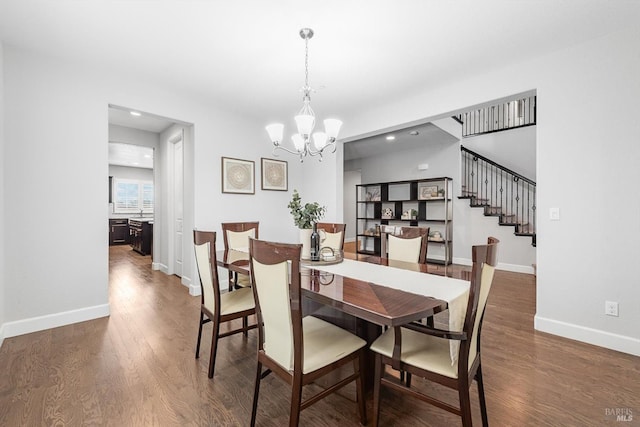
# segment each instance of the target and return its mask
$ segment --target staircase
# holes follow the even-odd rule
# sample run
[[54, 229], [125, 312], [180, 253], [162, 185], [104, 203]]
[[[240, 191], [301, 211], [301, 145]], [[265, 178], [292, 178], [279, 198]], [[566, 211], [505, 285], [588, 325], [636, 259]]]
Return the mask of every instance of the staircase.
[[460, 199], [469, 199], [471, 208], [483, 208], [485, 216], [496, 216], [500, 226], [513, 227], [515, 236], [522, 236], [531, 237], [533, 246], [536, 246], [536, 183], [481, 155], [461, 146], [462, 162], [462, 182]]

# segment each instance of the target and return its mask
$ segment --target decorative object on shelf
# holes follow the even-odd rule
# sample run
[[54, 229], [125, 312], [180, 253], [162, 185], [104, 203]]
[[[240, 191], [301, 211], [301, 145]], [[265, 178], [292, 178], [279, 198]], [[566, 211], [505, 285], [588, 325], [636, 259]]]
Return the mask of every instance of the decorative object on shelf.
[[222, 192], [225, 193], [248, 194], [255, 194], [254, 183], [254, 162], [252, 161], [232, 158], [222, 157]]
[[437, 192], [438, 196], [438, 198], [444, 198], [445, 192], [444, 188], [439, 188]]
[[382, 217], [384, 219], [390, 219], [394, 218], [394, 213], [392, 209], [390, 208], [386, 208], [383, 210]]
[[381, 232], [381, 229], [379, 224], [376, 224], [375, 229], [375, 236], [380, 236]]
[[[303, 162], [305, 156], [318, 156], [321, 162], [323, 153], [326, 149], [331, 148], [333, 154], [336, 150], [336, 141], [342, 122], [337, 119], [324, 119], [325, 132], [317, 132], [312, 134], [315, 124], [315, 114], [310, 105], [310, 94], [313, 90], [308, 81], [308, 41], [313, 37], [314, 33], [312, 29], [308, 28], [302, 28], [299, 33], [301, 37], [305, 42], [305, 82], [302, 88], [303, 96], [303, 105], [299, 113], [294, 118], [296, 122], [298, 132], [291, 137], [295, 150], [281, 146], [283, 135], [284, 125], [280, 123], [271, 124], [265, 127], [274, 146], [273, 152], [275, 156], [278, 149], [294, 154], [299, 155], [300, 162]], [[311, 147], [311, 136], [313, 139], [314, 148]]]
[[439, 231], [431, 231], [429, 234], [429, 240], [434, 241], [440, 242], [445, 240], [444, 239]]
[[439, 197], [438, 196], [438, 187], [436, 186], [425, 185], [423, 186], [419, 186], [419, 192], [418, 196], [419, 200], [426, 200]]
[[301, 202], [301, 198], [298, 192], [294, 189], [292, 199], [287, 206], [289, 208], [294, 220], [295, 225], [300, 229], [300, 241], [303, 245], [301, 257], [304, 259], [309, 259], [311, 254], [310, 251], [310, 244], [312, 229], [312, 225], [322, 219], [326, 210], [326, 207], [320, 206], [317, 202], [307, 203], [303, 206]]
[[286, 161], [277, 160], [265, 158], [261, 158], [261, 167], [262, 173], [261, 186], [262, 190], [284, 191], [288, 191], [288, 165]]
[[380, 190], [373, 190], [371, 193], [371, 201], [381, 201]]
[[417, 211], [414, 209], [409, 209], [411, 210], [404, 211], [401, 216], [401, 219], [406, 220], [418, 219], [417, 218]]

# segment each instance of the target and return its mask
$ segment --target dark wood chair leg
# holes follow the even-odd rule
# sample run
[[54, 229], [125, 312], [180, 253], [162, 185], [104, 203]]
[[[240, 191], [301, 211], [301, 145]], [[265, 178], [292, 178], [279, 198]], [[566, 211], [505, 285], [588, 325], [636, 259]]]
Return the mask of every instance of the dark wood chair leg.
[[259, 361], [257, 364], [257, 368], [255, 382], [253, 402], [252, 408], [251, 423], [251, 427], [255, 426], [256, 417], [257, 413], [257, 408], [261, 378], [262, 365]]
[[201, 310], [200, 317], [199, 328], [197, 342], [195, 357], [197, 359], [199, 358], [199, 354], [201, 342], [202, 333], [204, 320], [204, 314]]
[[359, 353], [357, 360], [354, 360], [354, 369], [358, 374], [356, 381], [356, 387], [358, 410], [359, 408], [360, 421], [363, 426], [367, 424], [365, 396], [366, 397], [364, 386], [364, 380], [362, 376], [365, 371], [365, 357], [366, 353], [363, 348]]
[[247, 316], [246, 316], [242, 318], [242, 322], [243, 332], [244, 337], [248, 337], [248, 320]]
[[234, 288], [235, 277], [237, 273], [230, 271], [229, 272], [229, 278], [228, 291], [231, 292]]
[[294, 373], [292, 385], [291, 405], [290, 412], [290, 427], [297, 427], [299, 423], [301, 402], [302, 398], [302, 373]]
[[208, 377], [213, 379], [215, 365], [215, 361], [217, 352], [217, 347], [219, 331], [219, 324], [217, 321], [213, 321], [213, 327], [211, 347], [209, 366]]
[[408, 372], [406, 374], [406, 387], [409, 388], [411, 387], [412, 374]]
[[486, 404], [485, 397], [483, 382], [481, 367], [481, 363], [477, 368], [476, 378], [478, 389], [479, 400], [482, 418], [482, 422], [484, 427], [488, 427], [488, 420]]
[[463, 427], [472, 427], [472, 420], [470, 398], [469, 387], [459, 384], [459, 390], [458, 390], [460, 402], [460, 407]]
[[384, 366], [383, 366], [380, 354], [376, 353], [375, 358], [374, 384], [373, 405], [373, 427], [377, 427], [378, 426], [380, 410], [380, 401], [381, 397], [380, 394], [381, 382], [382, 374]]

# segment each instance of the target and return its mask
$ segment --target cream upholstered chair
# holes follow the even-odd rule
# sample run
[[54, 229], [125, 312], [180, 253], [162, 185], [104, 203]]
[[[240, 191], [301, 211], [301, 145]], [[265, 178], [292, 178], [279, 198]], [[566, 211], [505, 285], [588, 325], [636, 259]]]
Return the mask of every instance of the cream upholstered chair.
[[[259, 222], [230, 222], [228, 223], [222, 223], [223, 238], [225, 250], [238, 250], [244, 252], [248, 252], [249, 242], [249, 238], [259, 238]], [[250, 278], [246, 275], [229, 271], [229, 292], [235, 288], [246, 287], [250, 286]]]
[[334, 250], [338, 250], [342, 251], [344, 248], [344, 244], [346, 224], [332, 223], [326, 223], [319, 222], [317, 225], [317, 229], [323, 231], [321, 238], [324, 237], [320, 244], [321, 248], [328, 247]]
[[429, 228], [413, 227], [396, 227], [396, 234], [389, 233], [387, 239], [381, 239], [381, 246], [382, 258], [386, 258], [393, 260], [425, 264], [426, 258]]
[[[203, 325], [209, 322], [213, 322], [213, 329], [208, 374], [209, 378], [213, 378], [218, 339], [237, 333], [243, 332], [246, 337], [248, 329], [256, 328], [256, 324], [248, 326], [247, 317], [255, 313], [255, 304], [252, 290], [248, 288], [229, 293], [221, 294], [219, 285], [216, 262], [216, 233], [212, 232], [195, 230], [193, 235], [197, 267], [200, 278], [202, 300], [198, 336], [196, 350], [196, 359], [199, 355]], [[220, 324], [241, 318], [243, 322], [242, 328], [220, 333]]]
[[[332, 324], [311, 316], [302, 317], [301, 306], [300, 263], [301, 245], [273, 243], [251, 239], [250, 244], [251, 274], [259, 327], [258, 356], [251, 424], [255, 425], [261, 378], [273, 372], [292, 386], [289, 426], [297, 426], [301, 411], [330, 393], [355, 380], [361, 424], [366, 424], [364, 387], [361, 375], [366, 345], [364, 340]], [[354, 373], [323, 391], [302, 401], [302, 387], [316, 380], [331, 371], [348, 363], [353, 363]], [[263, 365], [268, 369], [262, 372]]]
[[[376, 354], [374, 388], [374, 426], [378, 425], [380, 406], [380, 385], [405, 393], [462, 417], [462, 422], [465, 427], [472, 425], [470, 398], [470, 388], [473, 378], [477, 381], [482, 420], [484, 426], [488, 425], [481, 366], [480, 335], [484, 313], [497, 261], [498, 239], [489, 237], [487, 245], [473, 246], [472, 251], [473, 262], [468, 302], [462, 332], [442, 330], [415, 324], [391, 328], [379, 337], [370, 347]], [[412, 374], [457, 390], [459, 397], [459, 408], [416, 391], [396, 381], [384, 378], [383, 372], [385, 364]], [[450, 340], [460, 341], [457, 351], [451, 351]], [[395, 339], [398, 333], [400, 339]]]

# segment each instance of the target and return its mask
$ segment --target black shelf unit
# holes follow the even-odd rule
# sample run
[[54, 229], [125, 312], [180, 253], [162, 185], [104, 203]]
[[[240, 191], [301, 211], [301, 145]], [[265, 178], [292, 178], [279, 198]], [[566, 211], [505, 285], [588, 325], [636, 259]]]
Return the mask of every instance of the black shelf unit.
[[[418, 226], [429, 227], [432, 232], [439, 231], [443, 237], [441, 241], [431, 240], [427, 256], [429, 262], [448, 265], [452, 263], [452, 180], [448, 177], [432, 178], [364, 184], [356, 185], [356, 250], [358, 254], [381, 256], [381, 239], [386, 236], [382, 231], [379, 235], [375, 233], [376, 227], [391, 226]], [[409, 218], [402, 218], [404, 213], [415, 209], [417, 216]], [[391, 210], [391, 216], [388, 215], [387, 209]]]

